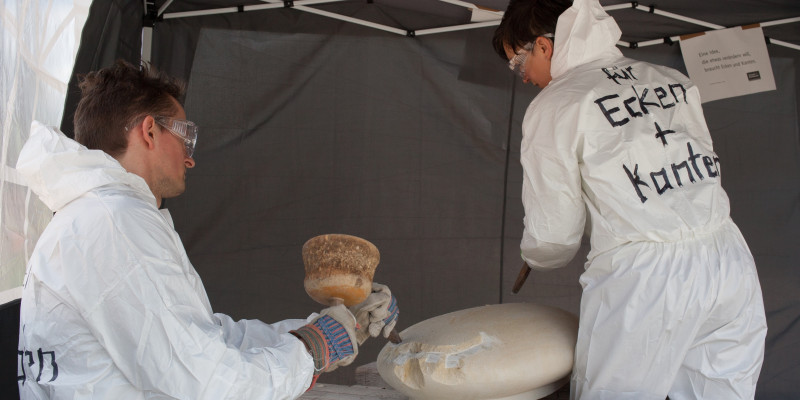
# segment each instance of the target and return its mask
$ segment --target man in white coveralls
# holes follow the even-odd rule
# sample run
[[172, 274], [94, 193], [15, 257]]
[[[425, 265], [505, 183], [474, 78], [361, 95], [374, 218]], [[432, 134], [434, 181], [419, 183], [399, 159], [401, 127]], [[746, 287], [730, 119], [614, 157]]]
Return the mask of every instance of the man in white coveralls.
[[529, 105], [522, 125], [521, 162], [524, 173], [522, 195], [525, 212], [521, 255], [532, 269], [547, 270], [567, 265], [579, 248], [588, 213], [592, 245], [581, 281], [583, 291], [571, 391], [572, 399], [650, 400], [715, 399], [753, 399], [763, 359], [766, 323], [761, 291], [753, 258], [740, 232], [729, 216], [729, 201], [720, 183], [721, 170], [703, 114], [698, 90], [681, 72], [623, 57], [616, 44], [622, 32], [595, 0], [511, 0], [493, 40], [495, 49], [523, 79], [543, 89]]
[[34, 122], [29, 140], [24, 144], [17, 166], [31, 188], [56, 214], [39, 239], [28, 266], [21, 304], [19, 351], [19, 388], [22, 399], [293, 399], [303, 394], [321, 373], [352, 362], [366, 336], [387, 335], [396, 322], [397, 308], [387, 287], [351, 310], [341, 306], [328, 308], [303, 320], [286, 320], [270, 325], [257, 320], [232, 320], [229, 316], [212, 312], [203, 284], [189, 261], [167, 210], [158, 210], [162, 200], [184, 192], [186, 169], [195, 166], [193, 154], [198, 128], [188, 120], [179, 101], [183, 96], [183, 84], [144, 64], [140, 68], [119, 60], [115, 65], [81, 77], [82, 98], [75, 114], [76, 143], [56, 130]]

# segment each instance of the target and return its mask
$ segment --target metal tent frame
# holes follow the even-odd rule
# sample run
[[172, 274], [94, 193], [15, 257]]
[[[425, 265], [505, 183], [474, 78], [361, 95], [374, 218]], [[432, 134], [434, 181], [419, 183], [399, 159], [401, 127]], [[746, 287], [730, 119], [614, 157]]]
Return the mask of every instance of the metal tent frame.
[[[368, 27], [403, 36], [412, 37], [479, 28], [499, 25], [503, 15], [502, 11], [491, 9], [460, 0], [438, 0], [438, 1], [466, 8], [472, 12], [471, 23], [418, 30], [410, 30], [393, 27], [322, 10], [309, 6], [322, 4], [343, 2], [348, 0], [260, 0], [266, 4], [237, 6], [193, 11], [168, 13], [166, 11], [175, 0], [168, 0], [156, 11], [153, 1], [143, 0], [145, 15], [155, 15], [155, 20], [161, 20], [272, 9], [289, 8]], [[697, 25], [714, 30], [730, 28], [719, 25], [661, 10], [652, 5], [645, 6], [634, 2], [603, 7], [607, 11], [626, 9], [633, 9]], [[634, 49], [659, 44], [672, 44], [681, 40], [681, 36], [670, 36], [659, 39], [637, 42], [618, 41], [618, 46]], [[152, 25], [143, 27], [142, 38], [142, 58], [149, 62], [151, 53]], [[800, 22], [800, 16], [791, 18], [756, 23], [748, 25], [765, 27]], [[800, 45], [794, 44], [765, 36], [768, 43], [800, 50]]]

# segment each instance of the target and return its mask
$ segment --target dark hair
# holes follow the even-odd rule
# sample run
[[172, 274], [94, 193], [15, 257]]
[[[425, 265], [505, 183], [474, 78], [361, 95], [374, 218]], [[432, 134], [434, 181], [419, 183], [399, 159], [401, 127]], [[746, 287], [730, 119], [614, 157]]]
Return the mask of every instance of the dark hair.
[[508, 45], [515, 49], [523, 48], [525, 44], [535, 41], [537, 37], [549, 33], [554, 34], [558, 18], [564, 11], [572, 5], [572, 0], [511, 0], [504, 14], [500, 24], [495, 31], [493, 39], [493, 45], [496, 52], [502, 59], [507, 60], [504, 44]]
[[184, 82], [169, 76], [143, 61], [139, 68], [121, 59], [111, 66], [79, 76], [79, 87], [82, 93], [74, 118], [74, 129], [76, 141], [91, 149], [99, 149], [115, 157], [125, 152], [128, 143], [126, 128], [137, 119], [147, 114], [172, 116], [177, 112], [172, 98], [178, 101], [182, 100], [185, 89]]

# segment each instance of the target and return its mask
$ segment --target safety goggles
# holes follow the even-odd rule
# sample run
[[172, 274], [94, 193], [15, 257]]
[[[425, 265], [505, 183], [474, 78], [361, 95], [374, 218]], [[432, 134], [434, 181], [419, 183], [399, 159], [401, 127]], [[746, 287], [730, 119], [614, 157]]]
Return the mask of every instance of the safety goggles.
[[[524, 78], [525, 68], [524, 70], [524, 65], [527, 58], [534, 46], [534, 42], [529, 42], [524, 45], [522, 49], [516, 53], [509, 61], [508, 65], [510, 70], [511, 70], [519, 76]], [[549, 38], [551, 39], [554, 38], [554, 34], [549, 33], [540, 36]]]
[[525, 72], [524, 65], [528, 55], [533, 48], [534, 44], [533, 42], [528, 42], [530, 43], [525, 44], [522, 49], [515, 53], [515, 55], [509, 60], [508, 65], [510, 70], [521, 77], [524, 77]]
[[198, 134], [198, 126], [191, 121], [162, 116], [153, 116], [154, 120], [160, 125], [183, 140], [186, 150], [186, 155], [192, 158], [194, 151]]

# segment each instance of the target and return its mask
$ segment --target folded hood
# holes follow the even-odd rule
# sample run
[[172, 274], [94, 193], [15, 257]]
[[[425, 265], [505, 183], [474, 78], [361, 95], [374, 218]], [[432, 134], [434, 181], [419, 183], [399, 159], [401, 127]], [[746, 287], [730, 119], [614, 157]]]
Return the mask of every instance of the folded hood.
[[112, 157], [100, 150], [91, 150], [68, 138], [55, 128], [45, 126], [37, 121], [33, 121], [29, 138], [21, 150], [16, 168], [23, 177], [26, 183], [52, 211], [57, 212], [70, 202], [92, 189], [114, 183], [127, 185], [152, 198], [153, 204], [156, 205], [156, 200], [143, 178], [128, 172]]
[[573, 5], [560, 15], [556, 26], [554, 51], [551, 61], [551, 77], [555, 79], [575, 67], [586, 63], [604, 58], [615, 58], [623, 56], [616, 44], [621, 36], [621, 31], [614, 19], [607, 14], [597, 0], [574, 0]]

